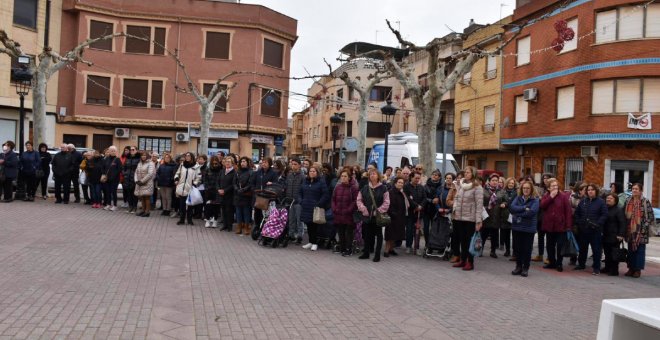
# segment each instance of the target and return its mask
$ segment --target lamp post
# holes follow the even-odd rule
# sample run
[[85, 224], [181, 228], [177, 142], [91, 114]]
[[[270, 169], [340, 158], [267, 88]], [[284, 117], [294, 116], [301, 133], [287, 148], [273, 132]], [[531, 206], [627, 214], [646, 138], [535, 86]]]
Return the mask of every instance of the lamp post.
[[392, 123], [395, 115], [398, 109], [392, 105], [391, 99], [387, 99], [386, 104], [380, 108], [382, 115], [382, 122], [385, 123], [385, 141], [384, 146], [383, 165], [382, 172], [384, 173], [387, 166], [388, 144], [389, 136], [391, 128]]
[[339, 136], [339, 126], [343, 121], [344, 120], [340, 115], [339, 113], [335, 113], [334, 115], [330, 117], [332, 136], [333, 141], [332, 148], [332, 158], [331, 162], [334, 169], [338, 167], [337, 161], [335, 156], [336, 154], [336, 141]]
[[[25, 119], [24, 98], [29, 92], [32, 85], [32, 73], [29, 68], [30, 64], [30, 56], [17, 56], [19, 68], [12, 69], [12, 73], [11, 77], [14, 82], [15, 89], [20, 98], [19, 115], [19, 149], [20, 157], [22, 157], [24, 152], [24, 146], [25, 142], [24, 137], [24, 123]], [[14, 197], [17, 199], [25, 199], [25, 190], [24, 183], [22, 176], [18, 176], [16, 196]]]

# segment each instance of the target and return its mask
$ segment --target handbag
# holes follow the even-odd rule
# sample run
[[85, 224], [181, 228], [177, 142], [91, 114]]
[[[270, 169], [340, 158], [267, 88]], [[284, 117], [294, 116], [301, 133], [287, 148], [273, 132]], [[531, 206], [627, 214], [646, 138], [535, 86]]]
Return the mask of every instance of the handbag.
[[612, 260], [616, 262], [623, 263], [627, 262], [628, 258], [628, 251], [624, 246], [623, 241], [620, 241], [618, 245], [612, 249]]
[[81, 171], [79, 175], [79, 183], [82, 185], [87, 185], [88, 183], [87, 175], [85, 171]]
[[316, 224], [325, 224], [326, 222], [325, 209], [319, 207], [315, 207], [313, 211], [313, 218], [312, 222]]
[[391, 217], [386, 213], [382, 213], [379, 211], [377, 209], [376, 203], [373, 191], [370, 187], [369, 190], [372, 201], [372, 205], [373, 209], [375, 212], [376, 225], [379, 227], [383, 227], [387, 226], [391, 224]]
[[572, 257], [577, 256], [579, 252], [579, 248], [573, 232], [569, 230], [569, 231], [566, 232], [566, 239], [562, 247], [561, 252], [561, 256], [564, 257]]
[[469, 248], [469, 252], [473, 257], [477, 257], [481, 255], [483, 251], [483, 245], [482, 240], [480, 234], [480, 232], [476, 231], [475, 232], [472, 237], [471, 240]]
[[258, 195], [256, 195], [255, 199], [254, 208], [262, 210], [268, 210], [269, 204], [269, 199]]

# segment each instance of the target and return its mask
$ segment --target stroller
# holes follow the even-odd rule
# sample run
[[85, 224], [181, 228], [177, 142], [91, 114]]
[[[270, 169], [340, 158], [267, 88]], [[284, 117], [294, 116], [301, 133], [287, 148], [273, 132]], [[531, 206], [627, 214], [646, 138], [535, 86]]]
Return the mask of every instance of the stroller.
[[275, 201], [271, 201], [261, 226], [260, 227], [261, 231], [260, 236], [258, 239], [258, 244], [265, 246], [270, 246], [273, 248], [280, 246], [284, 248], [288, 246], [288, 211], [293, 203], [293, 200], [285, 198], [276, 203]]
[[276, 183], [272, 183], [272, 184], [265, 186], [263, 190], [259, 190], [255, 191], [256, 195], [261, 199], [265, 199], [268, 200], [268, 208], [262, 211], [264, 216], [260, 225], [254, 227], [251, 233], [252, 240], [258, 240], [261, 234], [263, 226], [267, 220], [268, 215], [271, 210], [271, 203], [275, 203], [284, 196], [285, 188], [281, 185]]
[[453, 227], [450, 218], [436, 214], [430, 226], [428, 239], [426, 241], [425, 250], [423, 256], [424, 258], [433, 257], [439, 257], [448, 261], [451, 254], [451, 235]]

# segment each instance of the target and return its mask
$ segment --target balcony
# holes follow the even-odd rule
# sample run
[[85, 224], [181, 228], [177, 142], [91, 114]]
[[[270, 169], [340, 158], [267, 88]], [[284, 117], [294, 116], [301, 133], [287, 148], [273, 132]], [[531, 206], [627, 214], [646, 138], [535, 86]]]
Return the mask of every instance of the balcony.
[[497, 70], [491, 70], [485, 73], [484, 74], [484, 79], [487, 80], [493, 79], [496, 78], [497, 74]]
[[459, 131], [459, 135], [464, 136], [466, 136], [470, 134], [470, 128], [468, 127], [464, 128], [460, 128]]
[[482, 131], [485, 133], [489, 133], [494, 132], [494, 124], [486, 124], [482, 126]]

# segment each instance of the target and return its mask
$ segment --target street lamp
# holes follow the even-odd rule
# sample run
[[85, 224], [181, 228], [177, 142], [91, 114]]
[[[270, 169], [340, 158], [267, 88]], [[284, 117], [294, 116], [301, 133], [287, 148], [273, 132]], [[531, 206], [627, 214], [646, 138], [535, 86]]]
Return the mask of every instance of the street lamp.
[[336, 152], [336, 141], [339, 136], [339, 126], [344, 120], [340, 115], [339, 113], [335, 113], [334, 115], [330, 117], [332, 136], [333, 141], [332, 150], [332, 165], [335, 170], [338, 166], [337, 161], [335, 156]]
[[382, 172], [384, 173], [387, 166], [388, 144], [389, 136], [393, 120], [395, 115], [397, 111], [396, 107], [392, 106], [392, 102], [391, 99], [387, 99], [386, 104], [380, 108], [382, 115], [382, 122], [385, 123], [385, 139], [383, 161], [383, 167]]
[[[29, 67], [31, 61], [29, 56], [23, 56], [25, 55], [16, 57], [20, 68], [11, 69], [12, 74], [11, 75], [16, 91], [20, 98], [19, 117], [19, 151], [21, 158], [24, 154], [24, 146], [25, 142], [24, 137], [24, 122], [25, 118], [24, 101], [24, 97], [28, 94], [32, 84], [33, 75]], [[21, 175], [18, 177], [16, 199], [21, 199], [25, 198], [25, 190], [24, 183]]]

